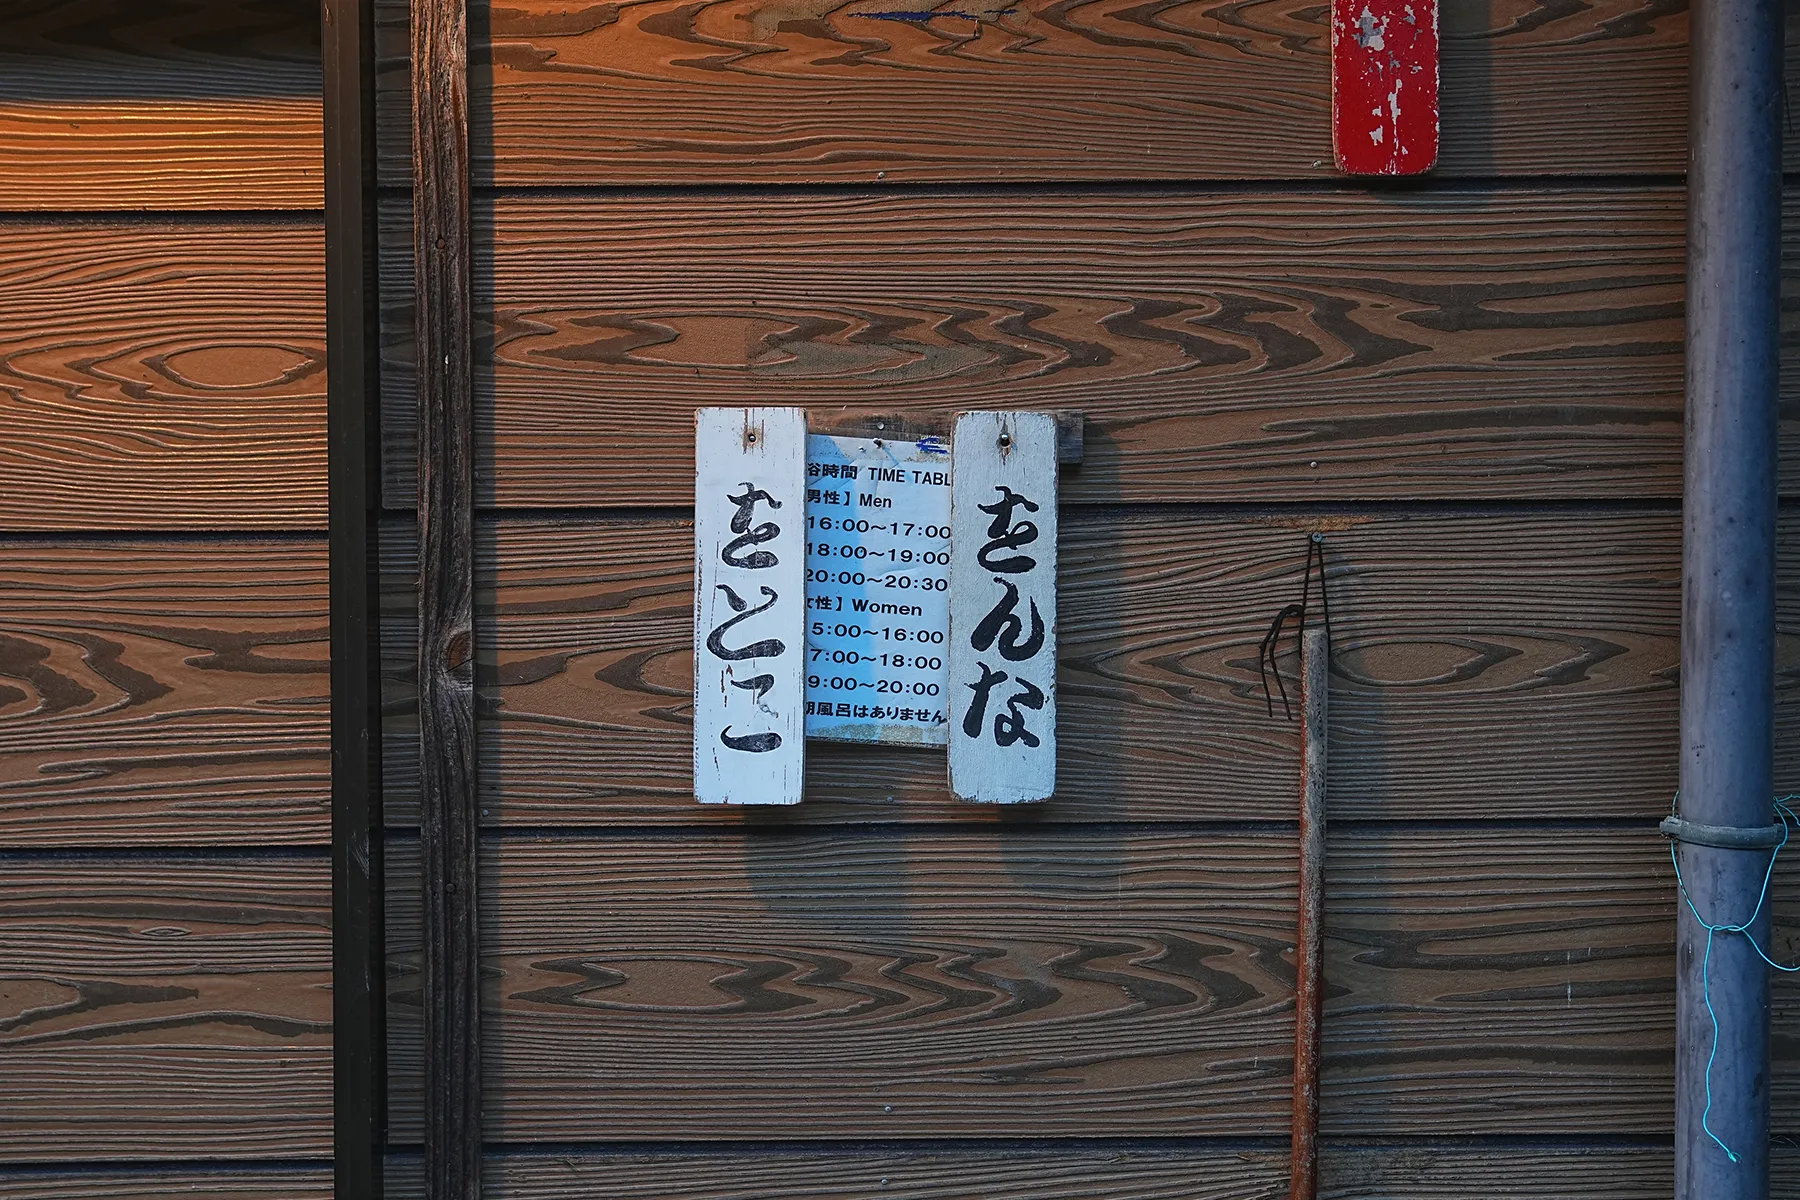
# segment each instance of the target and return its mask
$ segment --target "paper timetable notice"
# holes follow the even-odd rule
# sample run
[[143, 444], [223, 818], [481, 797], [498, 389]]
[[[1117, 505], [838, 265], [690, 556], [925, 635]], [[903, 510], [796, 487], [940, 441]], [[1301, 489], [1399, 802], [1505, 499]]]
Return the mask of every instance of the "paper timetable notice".
[[806, 591], [805, 730], [808, 738], [940, 746], [947, 740], [947, 658], [951, 489], [949, 445], [945, 439], [898, 440], [810, 435], [806, 463]]

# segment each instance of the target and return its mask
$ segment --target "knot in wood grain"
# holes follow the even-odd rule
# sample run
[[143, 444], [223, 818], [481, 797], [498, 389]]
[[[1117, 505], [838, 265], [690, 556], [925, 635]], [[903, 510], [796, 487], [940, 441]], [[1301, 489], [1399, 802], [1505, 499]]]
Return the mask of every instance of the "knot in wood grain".
[[445, 664], [447, 669], [453, 671], [459, 670], [469, 662], [471, 651], [471, 633], [467, 630], [460, 630], [452, 636], [445, 650]]

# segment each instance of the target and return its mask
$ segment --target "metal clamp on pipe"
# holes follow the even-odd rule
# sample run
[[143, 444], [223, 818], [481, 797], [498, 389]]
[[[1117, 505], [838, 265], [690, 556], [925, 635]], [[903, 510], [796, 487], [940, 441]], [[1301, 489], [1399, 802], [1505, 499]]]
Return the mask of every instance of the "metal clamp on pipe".
[[1665, 837], [1685, 843], [1727, 849], [1766, 849], [1782, 844], [1786, 836], [1786, 824], [1776, 823], [1761, 827], [1722, 826], [1689, 821], [1677, 816], [1669, 816], [1660, 823], [1659, 830]]

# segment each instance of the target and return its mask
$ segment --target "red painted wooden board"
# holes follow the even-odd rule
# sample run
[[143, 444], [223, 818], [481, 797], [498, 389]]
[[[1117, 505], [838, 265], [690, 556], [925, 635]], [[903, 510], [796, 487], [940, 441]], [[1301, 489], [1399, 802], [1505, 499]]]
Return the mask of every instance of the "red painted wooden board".
[[1437, 159], [1439, 132], [1438, 0], [1332, 0], [1331, 28], [1334, 155], [1338, 169], [1349, 174], [1408, 175], [1430, 170]]

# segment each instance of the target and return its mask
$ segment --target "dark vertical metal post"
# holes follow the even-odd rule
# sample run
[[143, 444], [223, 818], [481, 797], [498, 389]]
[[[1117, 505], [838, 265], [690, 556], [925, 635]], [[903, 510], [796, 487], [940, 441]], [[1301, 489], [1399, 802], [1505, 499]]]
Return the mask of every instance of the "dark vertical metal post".
[[1296, 1021], [1293, 1083], [1290, 1200], [1313, 1200], [1317, 1193], [1317, 1153], [1323, 978], [1323, 905], [1325, 852], [1329, 639], [1325, 628], [1307, 628], [1302, 633], [1302, 688], [1301, 797], [1299, 815], [1299, 872], [1296, 953]]
[[479, 1195], [481, 1145], [476, 770], [473, 599], [473, 440], [471, 344], [471, 277], [465, 0], [412, 0], [414, 286], [418, 389], [418, 452], [419, 624], [417, 654], [421, 752], [420, 805], [423, 906], [424, 1165], [427, 1200], [471, 1200]]
[[[1705, 0], [1692, 8], [1687, 317], [1687, 400], [1681, 692], [1680, 816], [1689, 822], [1750, 829], [1772, 822], [1773, 680], [1782, 9], [1777, 0]], [[1768, 973], [1742, 935], [1714, 938], [1705, 993], [1701, 976], [1708, 932], [1681, 903], [1678, 928], [1676, 1167], [1678, 1200], [1761, 1200], [1768, 1195]], [[1686, 886], [1704, 919], [1715, 924], [1745, 922], [1757, 904], [1769, 851], [1685, 843], [1678, 847]], [[1718, 1022], [1718, 1044], [1710, 1072], [1710, 1127], [1741, 1159], [1734, 1163], [1702, 1128], [1714, 1036], [1706, 995]], [[1767, 945], [1767, 912], [1750, 934]]]
[[379, 406], [373, 0], [323, 0], [322, 18], [328, 404], [328, 473], [333, 911], [334, 1133], [334, 1194], [341, 1200], [380, 1200], [386, 1113], [385, 995], [378, 620]]

